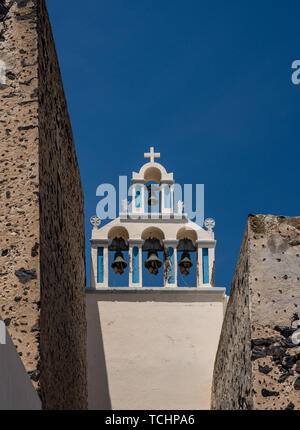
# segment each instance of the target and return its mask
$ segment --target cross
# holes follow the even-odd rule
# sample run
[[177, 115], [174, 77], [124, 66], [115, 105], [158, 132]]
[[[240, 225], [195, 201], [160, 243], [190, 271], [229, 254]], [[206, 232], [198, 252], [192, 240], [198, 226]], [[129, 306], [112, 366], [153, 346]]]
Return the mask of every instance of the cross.
[[150, 162], [155, 162], [155, 158], [160, 158], [160, 153], [155, 153], [154, 151], [154, 147], [151, 147], [150, 149], [150, 153], [146, 153], [144, 154], [144, 158], [150, 158]]

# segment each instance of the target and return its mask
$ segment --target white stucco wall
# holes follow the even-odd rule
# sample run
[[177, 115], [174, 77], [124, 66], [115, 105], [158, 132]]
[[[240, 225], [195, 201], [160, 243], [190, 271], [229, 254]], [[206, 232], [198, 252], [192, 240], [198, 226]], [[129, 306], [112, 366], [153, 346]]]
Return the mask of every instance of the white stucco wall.
[[225, 290], [217, 288], [201, 289], [177, 289], [172, 290], [158, 289], [145, 289], [141, 291], [125, 289], [120, 290], [92, 291], [87, 292], [88, 352], [89, 409], [172, 409], [209, 409], [213, 366], [224, 314]]
[[37, 410], [41, 409], [41, 403], [38, 395], [32, 384], [14, 345], [7, 331], [6, 332], [6, 344], [0, 344], [0, 410]]

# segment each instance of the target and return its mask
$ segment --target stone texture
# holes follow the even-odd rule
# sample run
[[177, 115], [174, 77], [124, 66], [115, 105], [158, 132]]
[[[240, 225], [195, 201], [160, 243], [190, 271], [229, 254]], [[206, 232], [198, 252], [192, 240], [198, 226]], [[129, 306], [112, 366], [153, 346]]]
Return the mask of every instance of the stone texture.
[[249, 216], [249, 217], [232, 286], [215, 363], [212, 393], [212, 409], [300, 409], [300, 400], [298, 382], [297, 363], [300, 357], [300, 345], [294, 345], [290, 336], [297, 330], [291, 326], [294, 321], [299, 320], [300, 294], [300, 217], [289, 217], [265, 215]]
[[6, 82], [0, 86], [0, 229], [0, 277], [1, 281], [0, 300], [1, 317], [5, 320], [12, 340], [34, 385], [41, 397], [44, 409], [86, 409], [86, 365], [85, 340], [86, 334], [84, 289], [85, 285], [83, 193], [68, 112], [50, 24], [44, 0], [21, 0], [12, 2], [0, 0], [0, 59], [6, 63]]

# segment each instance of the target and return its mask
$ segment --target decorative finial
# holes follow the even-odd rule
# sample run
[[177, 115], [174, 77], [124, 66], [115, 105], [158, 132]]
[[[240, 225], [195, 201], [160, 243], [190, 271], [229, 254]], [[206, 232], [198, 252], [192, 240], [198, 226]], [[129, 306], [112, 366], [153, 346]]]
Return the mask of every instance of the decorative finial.
[[180, 199], [177, 203], [177, 210], [178, 214], [182, 215], [184, 207], [184, 201], [183, 203]]
[[97, 230], [101, 223], [101, 221], [99, 217], [97, 216], [93, 216], [92, 218], [91, 216], [90, 222], [93, 227], [94, 230]]
[[208, 231], [212, 232], [215, 226], [215, 220], [212, 218], [207, 218], [204, 223], [204, 224]]
[[151, 147], [150, 149], [150, 153], [146, 153], [144, 154], [144, 158], [150, 158], [150, 163], [155, 162], [155, 158], [160, 158], [160, 153], [155, 153], [154, 148], [155, 147]]

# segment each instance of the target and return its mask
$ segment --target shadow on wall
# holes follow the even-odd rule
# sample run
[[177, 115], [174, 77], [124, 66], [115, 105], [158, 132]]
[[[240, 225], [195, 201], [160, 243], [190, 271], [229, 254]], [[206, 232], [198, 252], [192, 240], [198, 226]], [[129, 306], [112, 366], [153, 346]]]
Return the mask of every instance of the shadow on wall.
[[[108, 381], [107, 371], [101, 325], [98, 307], [98, 303], [95, 299], [92, 306], [86, 306], [89, 311], [87, 314], [87, 341], [88, 387], [88, 391], [89, 395], [88, 400], [88, 410], [112, 410]], [[102, 390], [98, 390], [100, 386]]]

